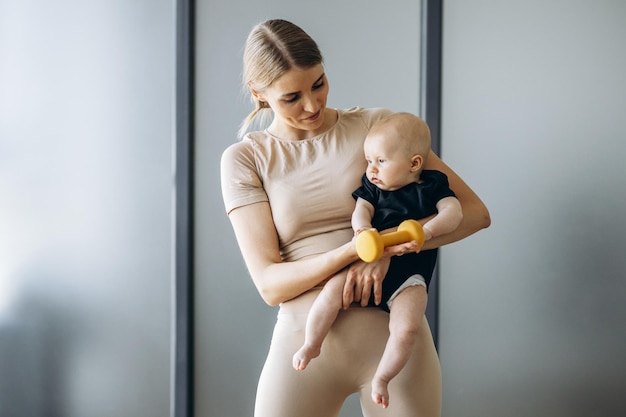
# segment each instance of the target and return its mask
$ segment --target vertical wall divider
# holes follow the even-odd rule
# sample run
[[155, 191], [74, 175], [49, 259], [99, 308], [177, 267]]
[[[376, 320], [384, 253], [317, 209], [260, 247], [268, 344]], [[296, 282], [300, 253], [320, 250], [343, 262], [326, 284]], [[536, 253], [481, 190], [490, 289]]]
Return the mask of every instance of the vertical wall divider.
[[195, 8], [194, 0], [176, 0], [175, 46], [176, 50], [175, 101], [175, 116], [174, 161], [175, 165], [174, 218], [173, 278], [174, 282], [173, 311], [173, 376], [170, 414], [174, 417], [193, 417], [194, 411], [194, 247], [194, 88]]
[[[422, 0], [422, 18], [421, 67], [421, 80], [420, 84], [421, 104], [421, 116], [430, 127], [432, 146], [434, 152], [441, 156], [441, 105], [442, 51], [442, 6], [443, 0]], [[436, 267], [429, 289], [429, 300], [426, 314], [428, 318], [435, 344], [438, 348], [439, 324], [439, 271]]]

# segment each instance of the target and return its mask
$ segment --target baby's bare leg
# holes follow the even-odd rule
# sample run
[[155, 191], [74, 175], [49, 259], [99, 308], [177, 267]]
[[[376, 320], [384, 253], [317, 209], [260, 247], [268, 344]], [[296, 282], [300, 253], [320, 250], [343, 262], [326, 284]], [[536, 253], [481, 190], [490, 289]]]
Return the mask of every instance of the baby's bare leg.
[[304, 345], [293, 355], [293, 367], [297, 370], [304, 370], [312, 359], [319, 356], [322, 344], [336, 318], [342, 306], [342, 294], [347, 272], [341, 272], [328, 281], [312, 305], [307, 318], [305, 333], [305, 340]]
[[422, 286], [411, 286], [401, 291], [393, 301], [390, 311], [389, 327], [390, 335], [380, 362], [372, 382], [372, 398], [374, 402], [387, 408], [389, 404], [388, 384], [402, 369], [409, 359], [425, 312], [427, 301], [426, 289]]

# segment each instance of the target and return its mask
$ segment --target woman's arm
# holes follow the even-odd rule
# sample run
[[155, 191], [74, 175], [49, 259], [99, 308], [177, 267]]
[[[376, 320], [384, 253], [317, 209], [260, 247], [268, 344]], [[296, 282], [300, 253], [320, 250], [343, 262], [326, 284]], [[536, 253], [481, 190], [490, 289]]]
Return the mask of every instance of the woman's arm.
[[482, 229], [490, 226], [491, 221], [488, 209], [473, 190], [448, 166], [431, 150], [424, 169], [441, 171], [447, 175], [450, 187], [456, 195], [461, 205], [463, 212], [463, 218], [460, 224], [453, 232], [435, 237], [426, 242], [423, 249], [431, 249], [455, 242], [473, 234]]
[[237, 208], [231, 211], [229, 215], [240, 249], [249, 272], [256, 287], [264, 301], [272, 306], [291, 299], [316, 286], [348, 265], [358, 259], [354, 243], [349, 242], [335, 249], [319, 255], [292, 262], [283, 262], [280, 255], [278, 239], [268, 202], [261, 202]]

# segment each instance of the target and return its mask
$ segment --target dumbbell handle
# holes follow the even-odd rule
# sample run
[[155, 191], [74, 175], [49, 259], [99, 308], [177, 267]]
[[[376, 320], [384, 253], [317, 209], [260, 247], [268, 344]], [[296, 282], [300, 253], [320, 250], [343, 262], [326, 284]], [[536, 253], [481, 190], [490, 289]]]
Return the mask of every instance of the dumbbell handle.
[[404, 230], [396, 230], [398, 231], [390, 232], [385, 234], [381, 234], [380, 236], [382, 240], [384, 247], [387, 247], [404, 243], [414, 240], [412, 236], [408, 231]]
[[367, 230], [362, 232], [357, 238], [356, 245], [357, 253], [361, 259], [367, 262], [372, 262], [380, 258], [383, 254], [384, 248], [390, 246], [405, 243], [413, 240], [417, 241], [419, 250], [423, 246], [425, 238], [422, 227], [416, 220], [406, 220], [399, 225], [397, 231], [387, 233], [382, 235], [373, 230]]

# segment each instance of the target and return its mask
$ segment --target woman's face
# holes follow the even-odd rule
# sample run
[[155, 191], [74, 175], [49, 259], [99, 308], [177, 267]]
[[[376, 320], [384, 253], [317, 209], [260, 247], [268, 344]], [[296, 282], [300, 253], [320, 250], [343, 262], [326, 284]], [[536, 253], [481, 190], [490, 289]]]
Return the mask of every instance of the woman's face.
[[322, 64], [307, 69], [295, 68], [290, 70], [261, 92], [252, 91], [258, 98], [268, 103], [274, 112], [274, 120], [268, 129], [273, 134], [284, 139], [300, 139], [314, 136], [328, 129], [325, 111], [329, 88]]

